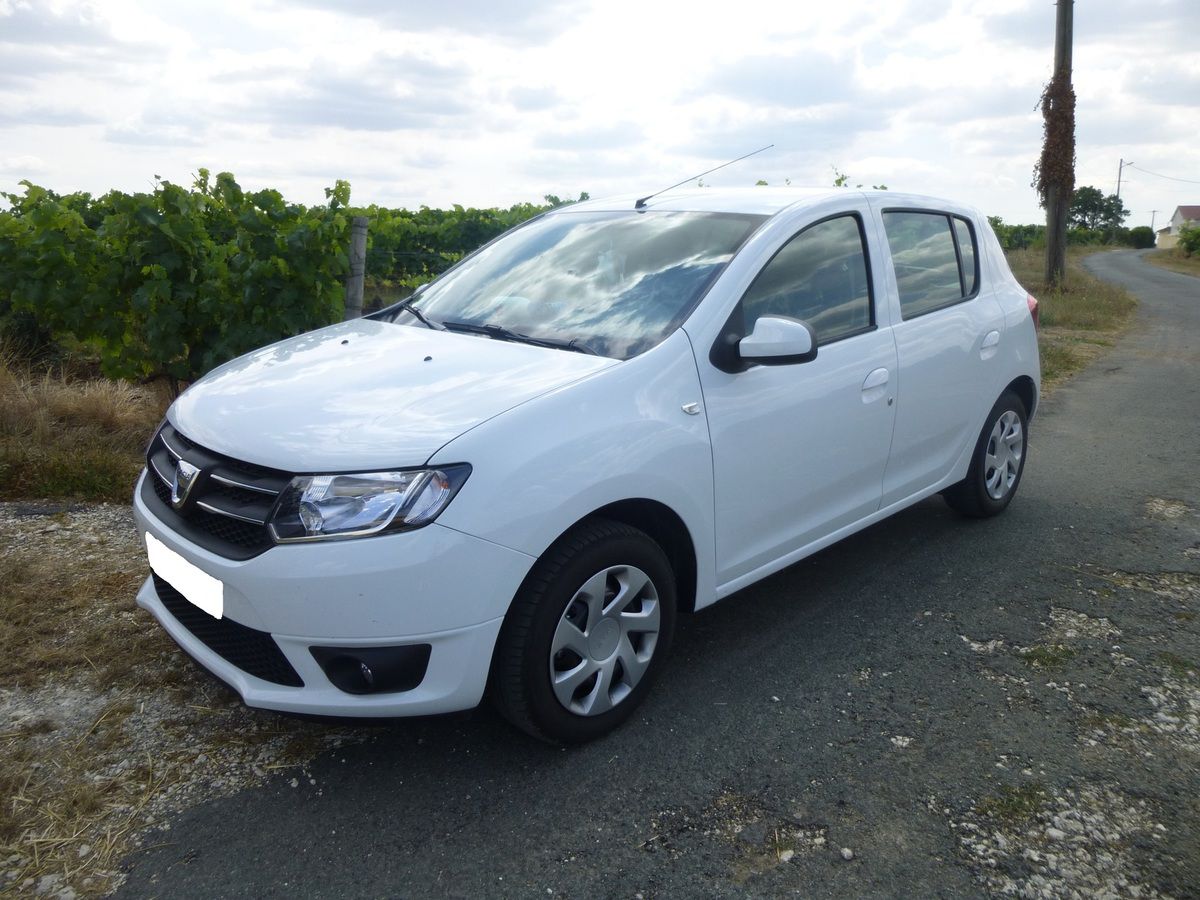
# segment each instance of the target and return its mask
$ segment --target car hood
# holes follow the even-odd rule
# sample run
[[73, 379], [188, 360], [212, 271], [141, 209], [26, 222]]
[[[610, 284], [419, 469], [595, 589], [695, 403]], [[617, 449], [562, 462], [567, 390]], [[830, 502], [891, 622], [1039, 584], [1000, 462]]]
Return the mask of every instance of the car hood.
[[248, 462], [292, 472], [370, 470], [420, 465], [445, 443], [478, 424], [524, 402], [617, 363], [612, 359], [467, 335], [361, 319], [312, 332], [257, 350], [215, 369], [184, 392], [173, 405], [167, 418], [190, 440], [209, 449]]

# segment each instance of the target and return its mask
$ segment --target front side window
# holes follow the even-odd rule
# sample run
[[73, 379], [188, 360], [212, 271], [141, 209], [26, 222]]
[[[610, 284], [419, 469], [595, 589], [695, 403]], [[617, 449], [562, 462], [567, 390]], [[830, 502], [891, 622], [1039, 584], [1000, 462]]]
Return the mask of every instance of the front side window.
[[[625, 212], [568, 212], [539, 218], [499, 238], [415, 294], [409, 301], [429, 321], [453, 330], [475, 329], [478, 333], [540, 340], [624, 360], [649, 350], [678, 328], [731, 258], [766, 217], [740, 214], [629, 210]], [[379, 317], [415, 326], [420, 319], [410, 311], [398, 306]]]
[[786, 316], [807, 322], [815, 332], [819, 346], [868, 329], [872, 324], [872, 302], [865, 248], [859, 219], [852, 215], [843, 215], [814, 224], [792, 238], [761, 271], [742, 299], [744, 320], [749, 330], [761, 316]]
[[973, 233], [966, 220], [940, 213], [900, 211], [887, 211], [883, 217], [898, 287], [902, 316], [906, 320], [954, 304], [972, 296], [977, 288], [978, 271]]

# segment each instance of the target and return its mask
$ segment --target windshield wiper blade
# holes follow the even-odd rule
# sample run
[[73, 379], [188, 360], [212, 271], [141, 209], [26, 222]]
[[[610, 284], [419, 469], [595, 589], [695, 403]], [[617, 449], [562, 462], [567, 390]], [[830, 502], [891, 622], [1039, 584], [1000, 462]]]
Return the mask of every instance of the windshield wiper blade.
[[566, 339], [547, 337], [536, 337], [513, 331], [500, 325], [488, 323], [483, 324], [453, 319], [444, 319], [441, 325], [448, 330], [485, 335], [497, 339], [577, 352], [592, 355], [600, 355], [596, 350], [574, 338]]
[[436, 330], [446, 330], [445, 326], [437, 324], [426, 317], [413, 303], [414, 298], [410, 297], [396, 304], [397, 308], [402, 309], [410, 313], [429, 329]]

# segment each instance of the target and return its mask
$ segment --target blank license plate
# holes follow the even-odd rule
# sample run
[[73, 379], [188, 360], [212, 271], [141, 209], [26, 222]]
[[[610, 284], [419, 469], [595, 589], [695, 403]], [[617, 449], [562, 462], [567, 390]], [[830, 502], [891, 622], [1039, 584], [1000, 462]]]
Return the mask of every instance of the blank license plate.
[[219, 620], [223, 615], [223, 583], [218, 579], [204, 572], [147, 532], [145, 538], [149, 563], [153, 571], [166, 581], [197, 607]]

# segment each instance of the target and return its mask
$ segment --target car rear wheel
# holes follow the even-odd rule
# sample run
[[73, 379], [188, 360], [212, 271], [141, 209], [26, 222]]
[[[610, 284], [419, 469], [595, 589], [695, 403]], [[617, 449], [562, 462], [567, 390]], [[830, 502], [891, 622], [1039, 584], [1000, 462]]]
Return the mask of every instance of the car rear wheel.
[[500, 713], [523, 731], [554, 742], [577, 743], [597, 738], [623, 722], [644, 698], [669, 649], [676, 616], [675, 579], [665, 553], [646, 533], [622, 523], [594, 518], [573, 529], [549, 548], [526, 579], [501, 629], [492, 667], [491, 696]]
[[980, 518], [996, 515], [1005, 509], [1018, 489], [1027, 453], [1027, 415], [1023, 402], [1014, 392], [1006, 391], [995, 404], [988, 416], [977, 442], [966, 478], [943, 493], [944, 498], [951, 507], [964, 515]]

